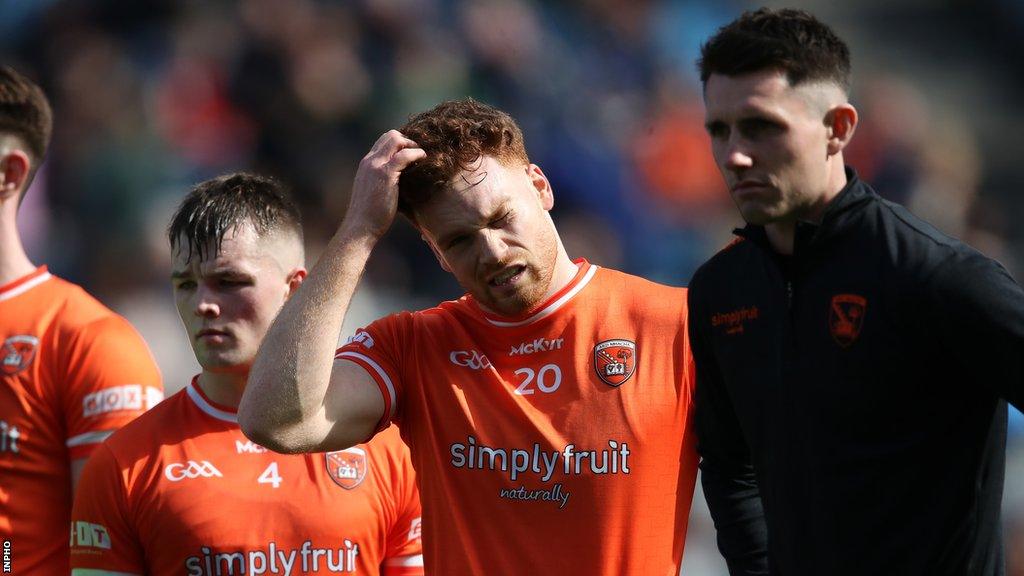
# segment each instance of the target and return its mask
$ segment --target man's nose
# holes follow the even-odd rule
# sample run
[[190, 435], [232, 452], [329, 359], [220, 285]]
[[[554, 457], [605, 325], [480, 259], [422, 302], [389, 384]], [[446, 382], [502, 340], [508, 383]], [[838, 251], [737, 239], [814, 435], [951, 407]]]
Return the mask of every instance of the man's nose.
[[725, 154], [725, 167], [731, 170], [737, 171], [746, 169], [752, 167], [753, 163], [753, 156], [748, 148], [740, 138], [734, 137], [728, 142]]
[[481, 240], [481, 260], [485, 263], [493, 263], [503, 261], [508, 251], [508, 245], [503, 237], [501, 230], [488, 229], [483, 231], [483, 236]]
[[197, 289], [196, 298], [196, 303], [194, 312], [196, 316], [203, 317], [215, 317], [219, 316], [219, 305], [217, 301], [213, 296], [210, 291], [202, 287]]

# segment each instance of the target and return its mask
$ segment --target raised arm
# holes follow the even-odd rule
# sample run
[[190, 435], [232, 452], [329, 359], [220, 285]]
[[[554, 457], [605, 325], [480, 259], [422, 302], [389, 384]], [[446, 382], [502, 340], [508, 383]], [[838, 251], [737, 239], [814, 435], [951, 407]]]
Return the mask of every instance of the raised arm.
[[381, 418], [385, 404], [374, 381], [361, 367], [351, 362], [334, 360], [334, 352], [351, 299], [372, 250], [382, 235], [390, 228], [397, 210], [397, 186], [400, 173], [409, 164], [425, 156], [425, 151], [393, 129], [381, 136], [359, 165], [347, 214], [310, 274], [299, 289], [284, 306], [267, 333], [251, 370], [238, 415], [242, 430], [252, 440], [275, 451], [291, 453], [334, 450], [350, 446], [367, 439]]

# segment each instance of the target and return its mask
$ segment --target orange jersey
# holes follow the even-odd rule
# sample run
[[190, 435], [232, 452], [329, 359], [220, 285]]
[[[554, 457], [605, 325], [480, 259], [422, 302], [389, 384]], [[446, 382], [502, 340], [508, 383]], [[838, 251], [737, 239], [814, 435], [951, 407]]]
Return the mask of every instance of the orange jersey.
[[76, 497], [71, 531], [73, 575], [80, 569], [96, 569], [153, 576], [217, 576], [233, 574], [378, 574], [403, 575], [422, 574], [419, 500], [409, 454], [396, 429], [386, 430], [369, 443], [338, 452], [298, 455], [279, 455], [249, 441], [238, 427], [235, 411], [211, 402], [194, 382], [107, 440], [87, 463]]
[[388, 316], [360, 331], [338, 352], [337, 359], [359, 363], [377, 382], [386, 400], [385, 420], [398, 421], [418, 472], [424, 507], [424, 555], [428, 574], [459, 575], [678, 575], [697, 465], [692, 426], [693, 367], [687, 339], [685, 290], [663, 286], [581, 261], [574, 281], [525, 318], [501, 318], [483, 312], [469, 295], [425, 311]]
[[68, 574], [68, 525], [72, 502], [70, 460], [85, 458], [106, 436], [161, 400], [163, 396], [159, 372], [147, 345], [128, 322], [99, 303], [79, 287], [51, 275], [45, 267], [0, 288], [0, 538], [12, 541], [14, 573], [28, 575]]

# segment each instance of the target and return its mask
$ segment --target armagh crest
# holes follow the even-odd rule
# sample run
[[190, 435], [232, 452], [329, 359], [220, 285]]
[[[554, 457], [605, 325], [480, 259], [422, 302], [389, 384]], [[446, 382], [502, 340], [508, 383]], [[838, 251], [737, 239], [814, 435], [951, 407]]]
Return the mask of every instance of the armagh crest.
[[331, 478], [335, 483], [343, 488], [351, 490], [360, 484], [365, 477], [368, 466], [366, 452], [358, 447], [352, 447], [340, 451], [328, 452], [325, 457], [326, 468]]
[[0, 363], [0, 368], [3, 374], [12, 375], [17, 373], [23, 370], [30, 365], [35, 356], [37, 347], [39, 343], [39, 339], [33, 336], [27, 335], [17, 335], [8, 338], [4, 341], [0, 356], [2, 363]]
[[593, 361], [595, 370], [599, 378], [605, 383], [614, 387], [618, 387], [629, 379], [634, 374], [636, 363], [636, 346], [633, 341], [620, 339], [614, 339], [601, 342], [594, 347]]
[[844, 348], [848, 347], [855, 342], [860, 334], [867, 306], [867, 300], [862, 296], [851, 294], [841, 294], [833, 297], [831, 302], [829, 318], [829, 326], [831, 335], [838, 344]]

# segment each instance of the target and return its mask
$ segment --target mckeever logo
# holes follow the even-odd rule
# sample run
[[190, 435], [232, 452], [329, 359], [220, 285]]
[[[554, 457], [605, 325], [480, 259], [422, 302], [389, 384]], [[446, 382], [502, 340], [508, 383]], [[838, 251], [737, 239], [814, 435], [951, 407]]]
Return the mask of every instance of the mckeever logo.
[[521, 343], [517, 346], [512, 346], [508, 356], [532, 354], [536, 352], [541, 352], [561, 349], [563, 345], [563, 338], [549, 340], [542, 337], [531, 341]]
[[243, 442], [239, 440], [235, 440], [236, 453], [241, 454], [245, 453], [254, 454], [261, 454], [267, 452], [266, 448], [254, 443], [250, 439]]

